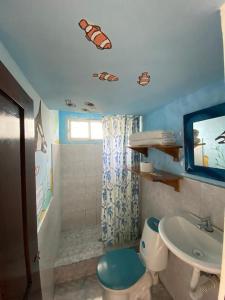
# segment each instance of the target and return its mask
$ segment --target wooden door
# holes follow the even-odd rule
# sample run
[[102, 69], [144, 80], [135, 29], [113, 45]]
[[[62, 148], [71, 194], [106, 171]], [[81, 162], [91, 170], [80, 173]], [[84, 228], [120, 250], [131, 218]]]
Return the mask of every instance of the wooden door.
[[37, 235], [36, 213], [35, 196], [34, 153], [34, 146], [33, 142], [34, 136], [32, 101], [2, 64], [0, 64], [0, 300], [42, 299], [41, 294], [39, 270], [38, 258]]

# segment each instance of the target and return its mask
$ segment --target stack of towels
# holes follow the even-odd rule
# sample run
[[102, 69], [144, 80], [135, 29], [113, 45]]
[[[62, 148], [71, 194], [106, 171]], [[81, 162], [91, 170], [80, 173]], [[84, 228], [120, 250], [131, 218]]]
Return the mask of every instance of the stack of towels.
[[151, 145], [174, 145], [176, 142], [175, 136], [173, 132], [160, 130], [156, 130], [158, 131], [152, 131], [140, 132], [132, 134], [129, 138], [129, 142], [130, 146], [134, 146]]

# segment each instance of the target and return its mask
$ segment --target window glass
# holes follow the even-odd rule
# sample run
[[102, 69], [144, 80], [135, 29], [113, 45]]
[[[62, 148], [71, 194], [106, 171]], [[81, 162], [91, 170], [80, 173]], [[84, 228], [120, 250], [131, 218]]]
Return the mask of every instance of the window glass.
[[70, 119], [68, 122], [68, 130], [69, 130], [68, 134], [68, 138], [74, 140], [78, 139], [77, 140], [81, 139], [86, 140], [100, 140], [103, 138], [102, 129], [102, 123], [101, 121], [91, 120], [85, 120], [79, 121]]
[[90, 123], [91, 139], [101, 139], [103, 138], [102, 129], [102, 122], [98, 121], [91, 121]]
[[69, 125], [70, 131], [70, 138], [73, 139], [88, 139], [89, 137], [89, 125], [87, 121], [70, 121], [70, 127]]

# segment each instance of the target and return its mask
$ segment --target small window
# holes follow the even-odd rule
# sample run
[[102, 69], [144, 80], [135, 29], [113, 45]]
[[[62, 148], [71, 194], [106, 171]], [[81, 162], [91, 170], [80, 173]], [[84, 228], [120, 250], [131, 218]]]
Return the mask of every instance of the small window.
[[101, 121], [93, 120], [77, 120], [69, 119], [68, 122], [68, 136], [69, 140], [102, 140], [103, 136], [102, 131], [102, 123]]
[[90, 124], [90, 132], [91, 138], [92, 140], [101, 139], [103, 138], [102, 129], [102, 122], [96, 121], [91, 121]]

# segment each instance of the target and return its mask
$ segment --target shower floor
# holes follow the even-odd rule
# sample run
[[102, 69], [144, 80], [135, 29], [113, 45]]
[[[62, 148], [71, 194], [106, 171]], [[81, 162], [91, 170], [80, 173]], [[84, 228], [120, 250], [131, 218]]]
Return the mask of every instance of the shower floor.
[[68, 265], [82, 261], [92, 258], [101, 256], [104, 252], [103, 244], [100, 240], [100, 225], [90, 226], [71, 231], [66, 231], [61, 233], [60, 245], [57, 257], [55, 264], [55, 267], [63, 266]]

